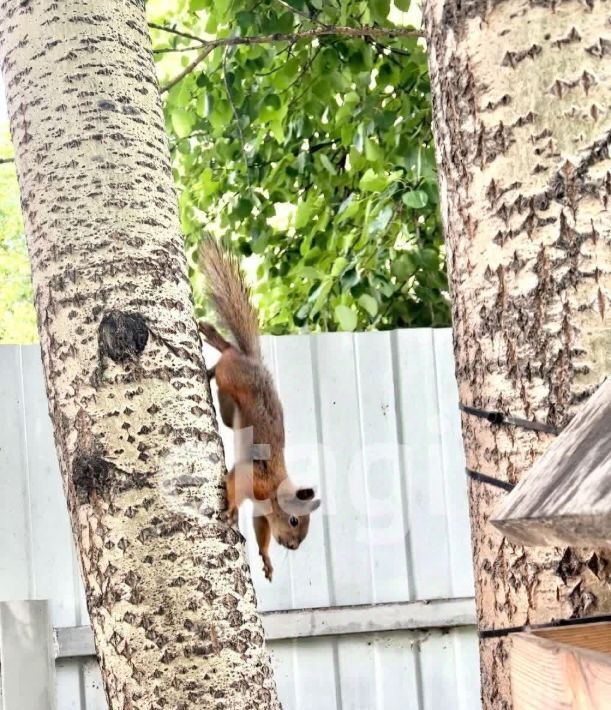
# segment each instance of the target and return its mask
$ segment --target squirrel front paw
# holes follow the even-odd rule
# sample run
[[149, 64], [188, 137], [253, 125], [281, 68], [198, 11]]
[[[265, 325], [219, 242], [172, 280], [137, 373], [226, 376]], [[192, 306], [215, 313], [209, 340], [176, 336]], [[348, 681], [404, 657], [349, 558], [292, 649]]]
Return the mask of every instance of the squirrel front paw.
[[263, 563], [263, 570], [266, 578], [271, 582], [273, 573], [273, 568], [270, 557], [264, 553], [260, 553]]
[[230, 504], [227, 510], [226, 515], [226, 519], [229, 524], [233, 527], [238, 527], [239, 515], [239, 510], [237, 506]]

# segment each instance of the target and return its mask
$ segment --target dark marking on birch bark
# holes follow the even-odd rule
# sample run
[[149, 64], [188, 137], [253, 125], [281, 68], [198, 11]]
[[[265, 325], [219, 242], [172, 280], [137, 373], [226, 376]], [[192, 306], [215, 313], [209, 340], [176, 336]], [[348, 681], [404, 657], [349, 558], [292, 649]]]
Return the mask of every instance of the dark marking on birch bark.
[[543, 51], [542, 45], [534, 44], [527, 49], [518, 51], [508, 51], [505, 56], [502, 62], [502, 66], [511, 66], [513, 69], [518, 64], [528, 58], [533, 58]]
[[80, 503], [85, 503], [89, 501], [92, 494], [102, 495], [109, 489], [111, 478], [111, 465], [100, 456], [93, 454], [77, 454], [73, 460], [72, 465], [72, 479], [78, 499]]
[[116, 363], [124, 363], [135, 359], [141, 355], [145, 348], [149, 337], [149, 330], [145, 320], [140, 314], [114, 310], [105, 314], [100, 323], [98, 343], [101, 355], [107, 356]]

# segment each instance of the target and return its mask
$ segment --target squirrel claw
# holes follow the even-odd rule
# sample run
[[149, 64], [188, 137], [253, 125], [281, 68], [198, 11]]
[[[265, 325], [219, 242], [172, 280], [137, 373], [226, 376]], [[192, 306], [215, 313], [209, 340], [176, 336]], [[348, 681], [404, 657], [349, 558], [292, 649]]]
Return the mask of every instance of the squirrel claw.
[[238, 512], [238, 507], [232, 506], [227, 510], [226, 515], [226, 519], [229, 524], [234, 527], [238, 526], [239, 515]]
[[266, 578], [271, 582], [273, 573], [273, 568], [270, 557], [267, 554], [261, 553], [261, 555], [263, 562], [263, 570]]

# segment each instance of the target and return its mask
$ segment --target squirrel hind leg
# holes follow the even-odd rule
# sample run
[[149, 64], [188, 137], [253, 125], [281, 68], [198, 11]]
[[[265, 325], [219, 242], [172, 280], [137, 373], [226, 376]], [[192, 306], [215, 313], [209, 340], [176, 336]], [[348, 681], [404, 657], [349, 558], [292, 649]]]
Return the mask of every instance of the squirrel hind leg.
[[224, 338], [212, 324], [202, 321], [198, 321], [198, 327], [204, 338], [207, 343], [218, 351], [222, 352], [233, 346]]
[[225, 392], [220, 388], [218, 394], [221, 417], [224, 424], [229, 428], [234, 428], [234, 420], [236, 409], [236, 405], [233, 399]]

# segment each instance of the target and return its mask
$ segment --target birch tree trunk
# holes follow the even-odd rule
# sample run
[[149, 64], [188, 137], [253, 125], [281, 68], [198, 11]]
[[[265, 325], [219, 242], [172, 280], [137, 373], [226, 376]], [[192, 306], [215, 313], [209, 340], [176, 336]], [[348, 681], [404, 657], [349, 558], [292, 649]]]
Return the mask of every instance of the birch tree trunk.
[[[611, 293], [611, 161], [608, 154], [611, 135], [611, 6], [600, 0], [466, 0], [429, 0], [425, 13], [434, 101], [434, 118], [453, 305], [455, 352], [461, 402], [563, 427], [576, 408], [611, 371], [611, 327], [608, 313]], [[510, 544], [486, 522], [504, 492], [473, 480], [469, 488], [479, 629], [501, 629], [557, 619], [611, 612], [609, 553], [570, 549], [525, 549]], [[550, 443], [550, 436], [522, 429], [495, 426], [482, 419], [462, 415], [467, 467], [514, 483]], [[481, 640], [482, 689], [485, 708], [511, 707], [508, 673], [509, 636]]]
[[28, 240], [49, 401], [64, 484], [110, 709], [275, 708], [279, 705], [240, 535], [223, 522], [223, 456], [194, 318], [157, 85], [142, 0], [3, 0], [0, 4], [0, 52]]

